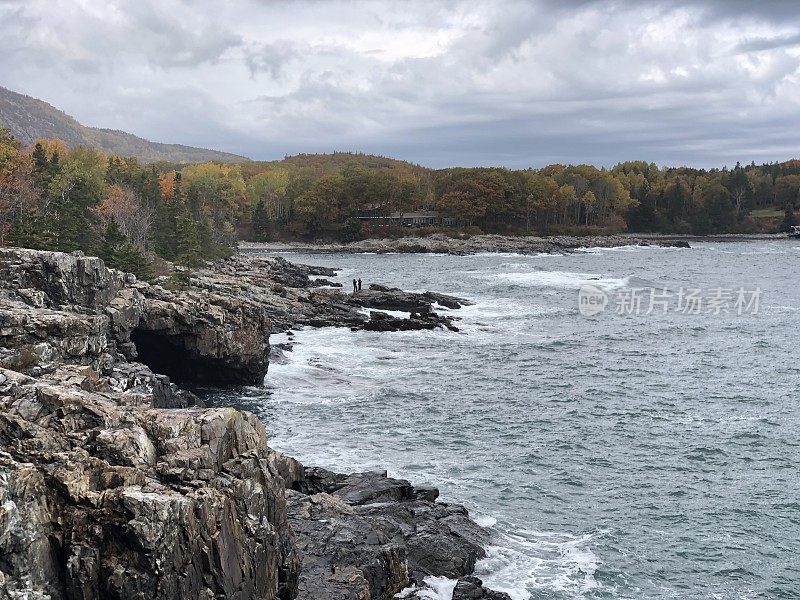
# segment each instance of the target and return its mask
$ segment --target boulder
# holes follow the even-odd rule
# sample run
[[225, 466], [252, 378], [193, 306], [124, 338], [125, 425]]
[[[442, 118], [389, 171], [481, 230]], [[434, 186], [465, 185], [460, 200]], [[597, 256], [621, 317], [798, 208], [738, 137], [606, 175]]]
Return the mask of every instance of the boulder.
[[452, 600], [511, 600], [511, 597], [506, 593], [494, 591], [484, 587], [482, 580], [476, 577], [469, 576], [459, 579], [454, 589]]
[[422, 584], [423, 579], [430, 575], [456, 578], [471, 573], [477, 559], [484, 556], [483, 546], [488, 542], [488, 533], [472, 521], [463, 507], [435, 502], [439, 490], [428, 487], [416, 488], [407, 481], [387, 477], [385, 470], [344, 475], [317, 468], [306, 468], [299, 479], [295, 473], [292, 493], [288, 494], [289, 521], [297, 537], [303, 560], [299, 583], [300, 598], [319, 600], [338, 598], [390, 598], [413, 583]]
[[363, 325], [363, 329], [369, 331], [380, 331], [384, 332], [395, 331], [430, 330], [441, 328], [446, 328], [452, 331], [458, 331], [458, 329], [453, 323], [454, 317], [441, 316], [434, 312], [418, 313], [411, 313], [408, 318], [403, 318], [395, 317], [379, 311], [372, 311], [370, 314], [370, 320]]

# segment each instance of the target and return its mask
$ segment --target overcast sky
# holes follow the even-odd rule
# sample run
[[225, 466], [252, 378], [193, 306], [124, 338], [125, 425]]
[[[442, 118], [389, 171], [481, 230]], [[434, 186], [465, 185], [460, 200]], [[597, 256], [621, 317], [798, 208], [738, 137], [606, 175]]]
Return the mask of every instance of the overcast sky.
[[259, 159], [281, 158], [285, 154], [350, 150], [393, 156], [431, 166], [469, 165], [540, 166], [555, 162], [610, 164], [626, 159], [705, 166], [800, 157], [800, 1], [636, 2], [572, 1], [384, 1], [356, 2], [245, 0], [0, 0], [0, 85], [46, 100], [87, 125], [120, 129], [151, 139], [221, 149]]

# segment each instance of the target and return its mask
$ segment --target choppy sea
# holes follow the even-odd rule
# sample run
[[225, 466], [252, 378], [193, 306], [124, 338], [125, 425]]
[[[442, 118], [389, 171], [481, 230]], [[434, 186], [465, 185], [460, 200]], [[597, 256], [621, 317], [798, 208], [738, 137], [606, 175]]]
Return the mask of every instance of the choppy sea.
[[[488, 586], [508, 592], [514, 599], [800, 598], [800, 243], [789, 241], [695, 244], [692, 249], [637, 247], [589, 249], [568, 255], [375, 255], [283, 253], [291, 261], [336, 267], [346, 289], [352, 278], [419, 291], [434, 290], [468, 298], [475, 304], [453, 312], [462, 331], [375, 333], [332, 328], [298, 330], [288, 364], [272, 364], [263, 386], [216, 394], [214, 400], [246, 407], [265, 419], [272, 446], [305, 462], [342, 471], [388, 468], [390, 475], [440, 487], [442, 500], [464, 503], [478, 521], [493, 531], [493, 543], [477, 571]], [[599, 289], [608, 304], [599, 313], [586, 317], [579, 309], [580, 289]]]

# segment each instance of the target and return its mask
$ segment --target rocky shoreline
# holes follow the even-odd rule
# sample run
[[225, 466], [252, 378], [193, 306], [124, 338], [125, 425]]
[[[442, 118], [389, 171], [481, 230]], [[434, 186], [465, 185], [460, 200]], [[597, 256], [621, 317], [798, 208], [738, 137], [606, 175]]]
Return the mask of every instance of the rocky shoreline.
[[[220, 386], [261, 383], [268, 367], [269, 335], [299, 326], [341, 326], [369, 330], [456, 328], [456, 319], [444, 313], [465, 301], [431, 292], [419, 294], [376, 286], [354, 295], [318, 286], [311, 277], [334, 277], [332, 270], [288, 263], [280, 258], [236, 257], [191, 274], [188, 289], [174, 289], [165, 278], [154, 286], [108, 268], [96, 257], [18, 249], [0, 249], [0, 588], [0, 598], [57, 599], [123, 598], [358, 599], [426, 597], [424, 578], [430, 575], [458, 579], [453, 598], [508, 598], [469, 576], [488, 541], [488, 533], [471, 520], [463, 507], [437, 502], [438, 491], [374, 472], [344, 475], [306, 466], [269, 448], [265, 427], [253, 414], [229, 408], [208, 408], [177, 383]], [[406, 319], [383, 311], [407, 311]]]
[[[607, 248], [633, 245], [689, 248], [691, 241], [706, 239], [713, 242], [714, 236], [703, 238], [692, 236], [641, 235], [555, 236], [543, 237], [527, 236], [477, 235], [458, 237], [451, 237], [441, 233], [422, 237], [410, 236], [393, 239], [368, 239], [350, 243], [324, 243], [282, 242], [266, 243], [240, 242], [240, 250], [245, 254], [269, 251], [332, 253], [429, 253], [459, 255], [466, 255], [482, 253], [545, 254], [569, 253], [582, 248], [598, 247]], [[737, 236], [724, 236], [726, 240]], [[768, 236], [762, 236], [757, 239], [763, 239]]]
[[240, 250], [245, 254], [265, 252], [354, 253], [430, 253], [460, 255], [485, 253], [546, 254], [560, 253], [565, 254], [585, 248], [607, 248], [627, 246], [648, 246], [688, 248], [695, 242], [774, 241], [788, 239], [785, 234], [718, 234], [703, 236], [694, 235], [640, 234], [627, 234], [584, 236], [550, 236], [546, 237], [528, 236], [480, 235], [451, 237], [441, 233], [422, 237], [412, 235], [400, 238], [368, 239], [350, 243], [271, 242], [267, 243], [240, 242]]

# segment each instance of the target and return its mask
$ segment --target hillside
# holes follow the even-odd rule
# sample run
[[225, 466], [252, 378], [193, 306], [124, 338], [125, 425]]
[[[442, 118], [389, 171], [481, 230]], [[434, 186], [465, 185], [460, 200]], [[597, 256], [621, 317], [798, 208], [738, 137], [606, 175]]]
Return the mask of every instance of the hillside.
[[431, 169], [405, 161], [382, 156], [353, 152], [335, 151], [331, 153], [310, 154], [304, 153], [285, 157], [279, 160], [263, 161], [251, 161], [246, 165], [242, 165], [242, 171], [246, 178], [271, 167], [283, 167], [292, 171], [304, 171], [313, 173], [317, 177], [323, 177], [340, 173], [352, 168], [359, 168], [387, 174], [392, 173], [396, 175], [406, 174], [421, 175], [433, 172]]
[[61, 139], [71, 148], [80, 145], [84, 145], [99, 148], [110, 154], [135, 157], [144, 162], [168, 161], [178, 163], [192, 163], [209, 161], [228, 162], [237, 162], [248, 161], [245, 157], [218, 151], [175, 144], [167, 144], [152, 142], [123, 131], [86, 127], [70, 116], [43, 101], [0, 87], [0, 126], [9, 129], [15, 137], [25, 145], [33, 144], [38, 138], [50, 138]]

